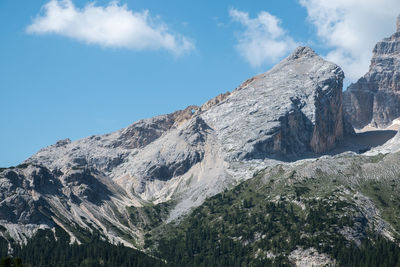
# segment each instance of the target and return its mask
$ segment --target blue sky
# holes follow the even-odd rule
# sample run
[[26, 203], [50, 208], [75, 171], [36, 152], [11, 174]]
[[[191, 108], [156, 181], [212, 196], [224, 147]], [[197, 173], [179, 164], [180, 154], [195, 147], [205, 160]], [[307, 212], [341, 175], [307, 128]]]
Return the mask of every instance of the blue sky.
[[372, 1], [341, 0], [334, 4], [324, 0], [246, 1], [191, 1], [183, 0], [157, 1], [149, 0], [109, 2], [104, 0], [94, 2], [79, 0], [58, 1], [42, 0], [31, 1], [13, 0], [1, 0], [0, 5], [0, 100], [1, 129], [0, 134], [0, 166], [9, 166], [18, 164], [41, 148], [64, 138], [78, 139], [86, 136], [114, 131], [126, 126], [139, 119], [172, 112], [192, 104], [199, 105], [222, 92], [231, 91], [243, 81], [270, 68], [299, 44], [311, 46], [317, 52], [342, 66], [349, 78], [347, 82], [353, 81], [368, 69], [372, 48], [375, 42], [395, 31], [395, 17], [400, 11], [400, 4], [395, 0]]

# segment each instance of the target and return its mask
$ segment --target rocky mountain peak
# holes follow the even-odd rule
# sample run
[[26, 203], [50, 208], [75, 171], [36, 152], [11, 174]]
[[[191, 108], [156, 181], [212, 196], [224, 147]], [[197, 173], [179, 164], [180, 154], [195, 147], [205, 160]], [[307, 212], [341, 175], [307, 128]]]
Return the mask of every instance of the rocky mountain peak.
[[267, 72], [254, 77], [246, 81], [238, 88], [224, 101], [202, 114], [205, 121], [215, 132], [222, 146], [226, 158], [230, 160], [257, 159], [292, 156], [307, 152], [321, 153], [332, 149], [337, 141], [343, 137], [342, 102], [342, 83], [344, 76], [343, 72], [338, 66], [319, 57], [310, 47], [299, 47], [289, 56]]
[[400, 13], [397, 18], [396, 24], [397, 28], [396, 26], [397, 32], [400, 32]]
[[298, 46], [287, 59], [288, 60], [294, 60], [298, 59], [302, 57], [314, 57], [318, 56], [310, 47], [302, 46]]
[[397, 32], [388, 38], [386, 38], [376, 44], [373, 51], [373, 55], [369, 71], [355, 83], [350, 85], [344, 93], [344, 105], [345, 115], [354, 127], [360, 129], [368, 125], [379, 128], [383, 128], [391, 125], [393, 121], [400, 116], [400, 22], [400, 15], [397, 19]]

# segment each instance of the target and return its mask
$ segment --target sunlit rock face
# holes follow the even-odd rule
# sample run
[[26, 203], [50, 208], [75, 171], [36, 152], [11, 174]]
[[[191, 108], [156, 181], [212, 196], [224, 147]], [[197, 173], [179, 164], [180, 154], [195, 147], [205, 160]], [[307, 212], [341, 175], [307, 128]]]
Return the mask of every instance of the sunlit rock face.
[[336, 65], [324, 60], [308, 47], [299, 47], [288, 57], [269, 71], [248, 80], [238, 88], [222, 103], [213, 107], [202, 115], [205, 121], [215, 132], [219, 139], [228, 160], [261, 159], [275, 156], [280, 157], [295, 155], [308, 151], [319, 153], [332, 149], [337, 141], [343, 137], [342, 92], [343, 71]]
[[350, 85], [344, 94], [344, 109], [345, 115], [354, 127], [359, 129], [370, 124], [373, 127], [383, 128], [391, 125], [394, 119], [400, 117], [400, 15], [397, 19], [397, 32], [390, 37], [383, 40], [377, 43], [373, 51], [373, 55], [369, 71], [355, 83]]

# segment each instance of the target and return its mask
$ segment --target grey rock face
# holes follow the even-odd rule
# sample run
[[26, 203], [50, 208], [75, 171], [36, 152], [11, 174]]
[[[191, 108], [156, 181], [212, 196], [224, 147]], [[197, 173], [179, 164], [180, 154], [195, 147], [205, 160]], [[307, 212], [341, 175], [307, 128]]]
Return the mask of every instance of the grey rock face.
[[[87, 228], [93, 228], [106, 230], [108, 236], [114, 240], [125, 241], [106, 229], [103, 224], [113, 224], [130, 235], [135, 236], [135, 228], [130, 229], [122, 224], [129, 219], [125, 214], [118, 214], [118, 208], [124, 201], [127, 193], [97, 170], [85, 168], [68, 170], [65, 174], [58, 170], [51, 171], [42, 166], [30, 164], [23, 168], [8, 169], [0, 173], [0, 223], [7, 229], [8, 235], [4, 236], [8, 239], [10, 237], [18, 241], [23, 241], [34, 233], [38, 228], [51, 228], [57, 225], [65, 229], [69, 232]], [[129, 200], [133, 203], [133, 199]]]
[[[38, 187], [46, 179], [40, 180], [43, 178], [43, 174], [34, 173], [29, 179], [12, 170], [7, 170], [0, 178], [0, 219], [12, 223], [20, 223], [24, 224], [33, 223], [37, 224], [44, 223], [51, 224], [48, 213], [43, 210], [48, 210], [48, 206], [42, 198], [33, 198], [30, 192], [34, 187]], [[42, 170], [38, 170], [38, 172], [42, 172]]]
[[182, 129], [170, 132], [137, 154], [133, 160], [129, 162], [131, 165], [123, 166], [126, 168], [131, 169], [136, 177], [140, 177], [145, 180], [168, 180], [172, 178], [183, 174], [189, 170], [193, 165], [201, 161], [204, 155], [204, 145], [210, 129], [206, 123], [199, 117], [195, 117]]
[[325, 61], [309, 48], [305, 47], [298, 47], [291, 55], [269, 71], [247, 81], [238, 88], [224, 101], [210, 109], [201, 115], [207, 123], [217, 134], [228, 160], [257, 159], [295, 155], [308, 151], [319, 153], [332, 149], [337, 141], [343, 137], [342, 92], [343, 71], [335, 64]]
[[369, 124], [375, 127], [386, 127], [390, 125], [394, 119], [400, 117], [400, 17], [397, 18], [397, 32], [390, 37], [383, 40], [375, 45], [373, 52], [373, 56], [370, 67], [369, 72], [366, 74], [355, 83], [350, 85], [344, 94], [344, 107], [345, 115], [355, 128], [362, 128]]

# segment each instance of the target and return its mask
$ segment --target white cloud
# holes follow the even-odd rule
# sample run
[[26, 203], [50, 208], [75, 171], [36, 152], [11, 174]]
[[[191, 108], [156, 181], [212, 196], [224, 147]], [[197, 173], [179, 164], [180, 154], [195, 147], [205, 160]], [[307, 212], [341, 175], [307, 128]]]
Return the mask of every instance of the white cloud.
[[275, 63], [285, 56], [298, 45], [293, 40], [280, 25], [281, 23], [278, 18], [264, 11], [260, 12], [256, 18], [249, 18], [249, 14], [235, 9], [230, 9], [229, 13], [233, 20], [239, 22], [246, 29], [238, 35], [238, 43], [236, 47], [241, 55], [254, 67], [258, 67], [265, 63]]
[[400, 0], [299, 0], [300, 4], [306, 8], [308, 13], [308, 18], [316, 27], [318, 37], [332, 50], [326, 55], [327, 59], [339, 64], [344, 70], [346, 75], [349, 80], [354, 81], [363, 75], [367, 72], [375, 43], [395, 32], [395, 24], [396, 18], [400, 10]]
[[112, 1], [105, 7], [88, 4], [82, 9], [77, 8], [71, 0], [52, 0], [42, 7], [42, 14], [39, 14], [27, 28], [27, 32], [33, 34], [56, 34], [64, 36], [91, 44], [96, 44], [105, 47], [113, 47], [130, 49], [135, 50], [153, 50], [164, 49], [178, 55], [194, 49], [194, 43], [182, 35], [170, 32], [167, 26], [157, 18], [152, 18], [148, 11], [138, 12], [134, 12], [128, 9], [127, 5], [119, 5], [117, 1]]

